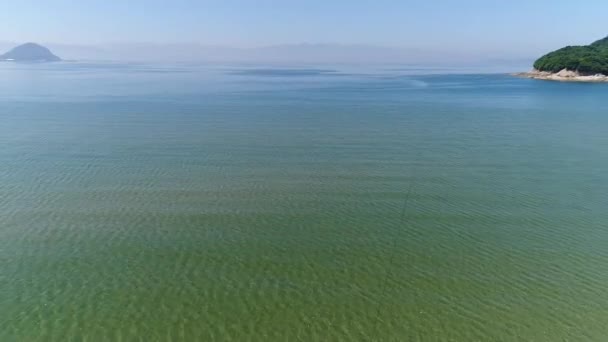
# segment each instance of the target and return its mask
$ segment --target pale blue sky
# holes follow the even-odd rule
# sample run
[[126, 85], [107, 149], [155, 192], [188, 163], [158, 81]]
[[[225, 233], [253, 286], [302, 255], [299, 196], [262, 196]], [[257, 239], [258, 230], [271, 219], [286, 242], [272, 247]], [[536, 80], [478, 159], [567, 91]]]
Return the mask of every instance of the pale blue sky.
[[250, 47], [281, 44], [316, 43], [361, 44], [436, 50], [456, 49], [467, 50], [482, 54], [486, 51], [510, 51], [523, 56], [568, 44], [586, 43], [608, 35], [605, 15], [608, 11], [608, 0], [588, 0], [577, 3], [570, 0], [421, 0], [417, 1], [399, 0], [194, 0], [53, 0], [13, 0], [0, 3], [0, 41], [22, 42], [27, 41], [76, 44], [98, 44], [128, 42], [169, 43], [194, 43], [240, 47]]

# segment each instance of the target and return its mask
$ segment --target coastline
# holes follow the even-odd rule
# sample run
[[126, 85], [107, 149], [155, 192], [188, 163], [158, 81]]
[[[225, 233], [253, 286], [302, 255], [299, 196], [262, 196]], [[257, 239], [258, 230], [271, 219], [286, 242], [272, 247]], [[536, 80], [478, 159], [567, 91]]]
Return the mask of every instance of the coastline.
[[578, 72], [564, 69], [556, 73], [547, 72], [545, 71], [533, 70], [529, 72], [514, 73], [512, 75], [517, 77], [534, 79], [539, 80], [566, 82], [600, 83], [608, 83], [608, 76], [602, 74], [590, 75], [582, 75]]

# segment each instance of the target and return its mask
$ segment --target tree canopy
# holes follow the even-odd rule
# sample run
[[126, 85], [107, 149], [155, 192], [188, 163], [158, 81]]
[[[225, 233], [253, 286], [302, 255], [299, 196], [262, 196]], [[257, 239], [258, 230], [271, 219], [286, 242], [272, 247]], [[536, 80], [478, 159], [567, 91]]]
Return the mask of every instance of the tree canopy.
[[557, 50], [546, 55], [537, 60], [534, 64], [534, 68], [541, 71], [556, 72], [565, 69], [576, 71], [582, 74], [603, 74], [608, 75], [608, 36], [591, 44], [586, 46], [570, 46]]

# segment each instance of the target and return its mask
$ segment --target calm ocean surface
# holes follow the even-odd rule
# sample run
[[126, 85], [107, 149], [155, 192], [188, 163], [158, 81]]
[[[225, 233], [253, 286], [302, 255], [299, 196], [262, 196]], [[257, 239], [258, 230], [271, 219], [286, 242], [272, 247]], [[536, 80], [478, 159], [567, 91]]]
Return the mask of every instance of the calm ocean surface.
[[29, 65], [0, 63], [0, 341], [606, 341], [608, 330], [608, 85], [552, 83], [513, 78], [505, 75], [456, 75], [453, 70], [412, 69], [340, 70], [100, 64], [72, 63]]

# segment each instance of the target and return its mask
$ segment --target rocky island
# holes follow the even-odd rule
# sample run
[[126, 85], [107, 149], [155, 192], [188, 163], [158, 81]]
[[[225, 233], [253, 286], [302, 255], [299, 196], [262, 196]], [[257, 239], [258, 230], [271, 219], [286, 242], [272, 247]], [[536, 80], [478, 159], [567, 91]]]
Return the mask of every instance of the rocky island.
[[51, 62], [62, 61], [59, 57], [55, 55], [47, 48], [38, 44], [32, 43], [27, 43], [16, 47], [4, 54], [0, 56], [0, 61], [32, 62]]
[[582, 82], [608, 82], [608, 36], [589, 45], [583, 46], [570, 46], [557, 50], [546, 55], [537, 60], [534, 64], [534, 69], [530, 72], [514, 74], [517, 76], [544, 80], [559, 81]]

